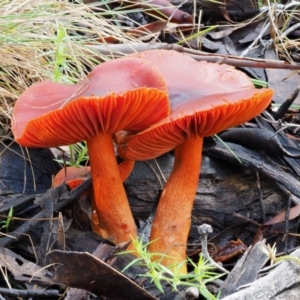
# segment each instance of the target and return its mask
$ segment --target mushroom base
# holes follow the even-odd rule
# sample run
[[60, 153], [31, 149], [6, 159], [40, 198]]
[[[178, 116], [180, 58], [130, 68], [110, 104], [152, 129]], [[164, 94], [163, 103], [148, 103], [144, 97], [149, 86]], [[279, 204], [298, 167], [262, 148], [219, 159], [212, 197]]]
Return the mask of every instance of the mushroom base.
[[133, 238], [137, 238], [137, 230], [130, 208], [124, 188], [118, 165], [116, 159], [111, 135], [103, 133], [105, 134], [99, 134], [92, 139], [87, 141], [90, 161], [92, 179], [93, 183], [94, 199], [93, 207], [94, 207], [98, 216], [99, 224], [99, 229], [95, 231], [105, 238], [109, 239], [116, 244], [129, 241]]

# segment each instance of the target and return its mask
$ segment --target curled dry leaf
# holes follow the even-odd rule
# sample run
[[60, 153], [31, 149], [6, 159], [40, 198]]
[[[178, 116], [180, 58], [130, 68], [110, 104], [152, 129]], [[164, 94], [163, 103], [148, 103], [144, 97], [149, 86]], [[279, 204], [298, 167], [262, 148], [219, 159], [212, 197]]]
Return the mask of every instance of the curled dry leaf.
[[140, 7], [146, 9], [145, 13], [146, 12], [149, 12], [159, 17], [164, 17], [168, 18], [171, 22], [182, 24], [183, 23], [192, 23], [193, 19], [192, 15], [180, 10], [180, 9], [169, 2], [170, 1], [164, 0], [152, 0], [148, 1], [140, 0], [129, 1], [135, 3]]
[[142, 299], [147, 300], [155, 300], [156, 298], [151, 295], [146, 291], [135, 283], [122, 274], [94, 256], [88, 253], [53, 251], [47, 254], [48, 263], [57, 264], [57, 266], [53, 276], [53, 281], [73, 287], [87, 290], [99, 296], [102, 296], [117, 300], [125, 300], [129, 299], [134, 300], [138, 300]]
[[[284, 222], [285, 220], [285, 218], [286, 212], [282, 212], [265, 223], [264, 225], [273, 225]], [[298, 206], [292, 207], [289, 211], [289, 215], [288, 220], [292, 220], [298, 217], [299, 217], [300, 213], [300, 205], [296, 205]]]
[[[167, 26], [167, 22], [165, 21], [158, 21], [151, 23], [141, 26], [137, 28], [131, 29], [128, 30], [124, 29], [125, 34], [134, 38], [143, 40], [147, 38], [148, 39], [152, 37], [154, 33], [156, 33], [160, 32], [166, 28]], [[122, 42], [122, 37], [115, 36], [109, 35], [111, 36], [104, 37], [100, 37], [97, 39], [99, 42], [112, 43], [117, 43]]]
[[[252, 245], [256, 244], [259, 241], [263, 240], [265, 234], [270, 231], [281, 233], [285, 233], [285, 218], [286, 212], [282, 212], [269, 220], [258, 228], [252, 242]], [[300, 205], [296, 205], [296, 206], [291, 208], [289, 211], [289, 216], [288, 220], [291, 221], [295, 220], [300, 214]], [[295, 222], [289, 222], [289, 225], [295, 225]]]
[[215, 261], [219, 262], [223, 262], [228, 260], [242, 253], [247, 250], [247, 246], [239, 239], [236, 241], [231, 241], [226, 244], [226, 246], [214, 253], [213, 258]]
[[210, 1], [206, 0], [202, 0], [201, 3], [205, 6], [212, 10], [215, 13], [220, 16], [224, 17], [224, 19], [225, 19], [231, 23], [233, 23], [233, 22], [230, 17], [226, 7], [227, 5], [226, 0]]
[[39, 266], [27, 260], [21, 256], [6, 248], [0, 246], [0, 267], [7, 268], [12, 274], [15, 280], [24, 282], [28, 282], [32, 277], [32, 283], [36, 280], [49, 284], [51, 282], [47, 276], [47, 270], [43, 269]]

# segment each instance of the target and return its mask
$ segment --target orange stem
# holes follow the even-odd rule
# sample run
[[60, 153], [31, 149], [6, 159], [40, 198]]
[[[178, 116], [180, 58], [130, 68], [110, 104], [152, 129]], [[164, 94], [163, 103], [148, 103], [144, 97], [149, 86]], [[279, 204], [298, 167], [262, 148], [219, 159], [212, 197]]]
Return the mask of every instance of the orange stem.
[[[157, 208], [154, 219], [151, 232], [150, 241], [154, 241], [149, 246], [149, 252], [154, 253], [162, 253], [171, 256], [162, 259], [161, 263], [166, 266], [170, 266], [186, 260], [186, 247], [191, 221], [191, 215], [195, 196], [198, 184], [201, 165], [203, 139], [199, 137], [194, 137], [187, 140], [182, 144], [175, 148], [175, 160], [173, 169], [164, 189]], [[183, 273], [187, 273], [186, 264], [183, 264], [181, 271]]]
[[122, 180], [116, 159], [111, 135], [104, 133], [105, 134], [100, 134], [87, 141], [91, 170], [91, 174], [93, 183], [94, 201], [93, 206], [96, 210], [99, 221], [99, 232], [104, 238], [111, 239], [115, 244], [128, 241], [132, 238], [137, 238], [137, 232], [130, 208], [124, 188]]
[[123, 160], [118, 166], [121, 176], [121, 178], [123, 182], [128, 178], [132, 171], [134, 167], [135, 163], [135, 161], [129, 160]]

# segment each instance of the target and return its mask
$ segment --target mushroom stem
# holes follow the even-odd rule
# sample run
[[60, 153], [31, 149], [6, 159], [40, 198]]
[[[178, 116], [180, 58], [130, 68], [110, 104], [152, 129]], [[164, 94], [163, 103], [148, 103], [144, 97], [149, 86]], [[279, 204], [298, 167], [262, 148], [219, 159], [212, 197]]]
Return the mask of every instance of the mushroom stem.
[[117, 244], [123, 242], [129, 241], [133, 238], [137, 238], [137, 232], [125, 191], [115, 155], [112, 138], [110, 134], [105, 133], [101, 133], [89, 140], [87, 140], [93, 185], [94, 197], [93, 196], [94, 201], [93, 206], [96, 210], [99, 220], [99, 231], [104, 238], [110, 239]]
[[[149, 246], [149, 252], [154, 253], [162, 253], [168, 255], [161, 260], [161, 263], [166, 266], [171, 266], [182, 262], [186, 260], [186, 245], [190, 228], [191, 220], [191, 214], [198, 183], [201, 165], [203, 138], [198, 137], [187, 138], [184, 143], [178, 145], [175, 149], [175, 160], [173, 169], [164, 189], [157, 208], [154, 219], [151, 232], [150, 241], [154, 241]], [[181, 270], [182, 274], [188, 271], [184, 262]]]
[[135, 163], [135, 161], [125, 159], [127, 160], [122, 161], [118, 166], [121, 176], [121, 178], [123, 182], [128, 178], [132, 171], [134, 167]]

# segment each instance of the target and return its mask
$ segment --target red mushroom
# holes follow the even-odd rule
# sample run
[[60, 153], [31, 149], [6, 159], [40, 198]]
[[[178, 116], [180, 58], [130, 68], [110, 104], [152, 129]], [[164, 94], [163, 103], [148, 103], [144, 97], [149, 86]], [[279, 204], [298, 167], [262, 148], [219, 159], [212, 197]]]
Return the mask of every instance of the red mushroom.
[[[149, 247], [149, 252], [166, 254], [170, 257], [163, 258], [162, 263], [167, 266], [181, 262], [186, 259], [186, 245], [190, 226], [192, 209], [199, 178], [203, 137], [215, 134], [229, 127], [235, 126], [251, 119], [261, 113], [270, 103], [273, 93], [271, 89], [255, 89], [249, 78], [244, 74], [229, 66], [196, 61], [182, 54], [171, 51], [156, 50], [142, 53], [136, 56], [147, 59], [153, 64], [158, 66], [168, 85], [171, 108], [170, 115], [142, 132], [124, 137], [119, 146], [119, 152], [124, 158], [134, 160], [147, 160], [158, 156], [175, 148], [175, 160], [173, 169], [161, 196], [154, 219], [150, 238], [152, 242]], [[183, 265], [181, 272], [186, 273], [186, 265]]]
[[[81, 184], [91, 176], [91, 170], [90, 166], [80, 167], [76, 167], [70, 166], [60, 170], [55, 176], [53, 182], [52, 187], [56, 187], [64, 182], [65, 182], [69, 189], [73, 189]], [[121, 177], [122, 183], [126, 180], [130, 174], [134, 166], [134, 161], [129, 160], [125, 160], [118, 165]], [[93, 200], [93, 194], [91, 190], [82, 195], [87, 195], [91, 197], [93, 206], [91, 216], [91, 225], [95, 233], [102, 235], [99, 227], [99, 219], [95, 208], [95, 204]]]
[[84, 167], [67, 167], [63, 169], [60, 170], [54, 177], [52, 187], [56, 187], [64, 182], [65, 182], [69, 189], [74, 189], [90, 177], [90, 166], [86, 166]]
[[84, 82], [73, 85], [66, 85], [50, 82], [44, 82], [35, 84], [29, 88], [20, 96], [15, 105], [12, 120], [12, 131], [17, 142], [23, 146], [32, 147], [55, 147], [86, 140], [88, 149], [93, 185], [95, 206], [100, 222], [100, 230], [102, 235], [116, 243], [127, 241], [136, 236], [136, 228], [127, 199], [115, 156], [112, 138], [112, 134], [123, 129], [135, 132], [145, 129], [169, 114], [169, 104], [165, 82], [158, 69], [142, 59], [126, 57], [104, 63], [93, 70]]
[[[64, 182], [65, 182], [68, 187], [72, 190], [78, 186], [91, 176], [91, 170], [90, 166], [78, 167], [68, 166], [68, 167], [61, 169], [54, 177], [52, 187], [56, 187]], [[134, 166], [134, 161], [128, 160], [124, 160], [123, 162], [118, 165], [119, 171], [120, 171], [121, 179], [123, 182], [127, 179], [131, 172]]]

